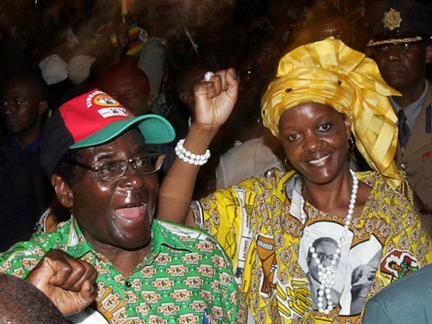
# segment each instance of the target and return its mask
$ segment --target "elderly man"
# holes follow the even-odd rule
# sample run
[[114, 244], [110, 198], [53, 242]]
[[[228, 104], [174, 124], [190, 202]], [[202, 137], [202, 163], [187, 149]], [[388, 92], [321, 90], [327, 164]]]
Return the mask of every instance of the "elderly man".
[[432, 47], [430, 38], [432, 34], [432, 25], [430, 19], [432, 15], [432, 8], [416, 1], [388, 1], [377, 4], [371, 7], [371, 16], [375, 16], [376, 21], [373, 38], [368, 45], [373, 51], [373, 57], [377, 63], [384, 80], [391, 86], [401, 92], [402, 96], [390, 97], [391, 103], [399, 118], [399, 142], [395, 159], [400, 170], [406, 173], [407, 180], [414, 192], [416, 209], [423, 215], [422, 219], [431, 234], [432, 232], [432, 184], [430, 180], [432, 174], [432, 116], [431, 112], [432, 94], [432, 84], [425, 79], [426, 64], [430, 63], [432, 59]]
[[[174, 137], [174, 131], [167, 121], [159, 116], [149, 114], [133, 118], [132, 114], [113, 98], [97, 89], [67, 102], [51, 117], [44, 130], [42, 157], [44, 169], [49, 174], [60, 202], [74, 212], [71, 220], [61, 223], [56, 232], [37, 234], [29, 241], [18, 244], [0, 256], [0, 270], [27, 279], [47, 294], [65, 315], [73, 313], [92, 300], [96, 291], [91, 284], [96, 278], [93, 266], [97, 272], [97, 292], [96, 307], [109, 323], [163, 323], [169, 317], [180, 323], [193, 323], [207, 321], [216, 323], [245, 322], [247, 318], [246, 308], [234, 282], [231, 265], [221, 247], [204, 232], [153, 219], [158, 195], [158, 182], [156, 174], [163, 162], [163, 155], [146, 151], [146, 145], [170, 142]], [[222, 73], [217, 82], [202, 82], [196, 92], [206, 110], [210, 106], [214, 96], [222, 92], [222, 97], [232, 96], [237, 85], [235, 78]], [[191, 136], [198, 136], [202, 127], [210, 127], [206, 119], [198, 118], [198, 122], [191, 127]]]

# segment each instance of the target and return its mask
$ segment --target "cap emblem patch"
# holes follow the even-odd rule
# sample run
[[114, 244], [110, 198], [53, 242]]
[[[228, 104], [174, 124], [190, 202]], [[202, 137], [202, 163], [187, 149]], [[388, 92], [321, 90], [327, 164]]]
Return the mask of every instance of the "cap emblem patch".
[[389, 11], [384, 13], [384, 17], [382, 21], [384, 25], [384, 28], [390, 29], [391, 31], [395, 29], [396, 28], [400, 28], [400, 25], [402, 21], [402, 19], [400, 15], [400, 12], [395, 10], [396, 9], [391, 8]]
[[103, 106], [118, 106], [120, 105], [119, 102], [108, 95], [104, 94], [103, 94], [96, 96], [94, 99], [95, 104]]

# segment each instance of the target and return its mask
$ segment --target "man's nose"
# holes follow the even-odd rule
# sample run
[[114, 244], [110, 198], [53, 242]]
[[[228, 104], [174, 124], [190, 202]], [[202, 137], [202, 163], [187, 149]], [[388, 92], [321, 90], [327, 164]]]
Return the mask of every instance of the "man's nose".
[[135, 164], [133, 163], [127, 163], [126, 170], [123, 176], [122, 182], [127, 186], [129, 186], [135, 188], [141, 188], [142, 186], [145, 182], [145, 177], [146, 175], [140, 173], [136, 168]]
[[401, 47], [399, 46], [389, 46], [389, 47], [386, 59], [393, 61], [394, 60], [398, 60], [400, 59], [401, 51]]

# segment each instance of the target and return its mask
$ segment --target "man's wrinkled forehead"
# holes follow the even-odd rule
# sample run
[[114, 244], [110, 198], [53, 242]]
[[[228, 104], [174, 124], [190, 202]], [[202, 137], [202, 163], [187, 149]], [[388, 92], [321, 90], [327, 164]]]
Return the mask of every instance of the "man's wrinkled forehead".
[[[132, 151], [133, 156], [127, 156], [127, 158], [132, 158], [136, 155], [148, 153], [148, 149], [143, 136], [137, 127], [132, 127], [111, 140], [106, 142], [99, 145], [93, 146], [77, 149], [82, 160], [88, 161], [92, 161], [92, 163], [96, 163], [105, 161], [110, 160], [117, 160], [119, 155], [126, 151]], [[117, 143], [125, 138], [127, 135], [127, 146], [126, 144], [120, 147], [116, 146], [113, 150], [113, 143], [117, 141]], [[133, 136], [128, 136], [128, 134], [133, 134]]]

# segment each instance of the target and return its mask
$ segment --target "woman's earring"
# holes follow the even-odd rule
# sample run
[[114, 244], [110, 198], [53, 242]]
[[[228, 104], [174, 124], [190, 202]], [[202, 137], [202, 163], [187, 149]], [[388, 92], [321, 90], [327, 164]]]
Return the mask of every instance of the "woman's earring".
[[355, 147], [355, 143], [352, 137], [350, 137], [349, 140], [349, 148], [351, 152], [354, 151]]

